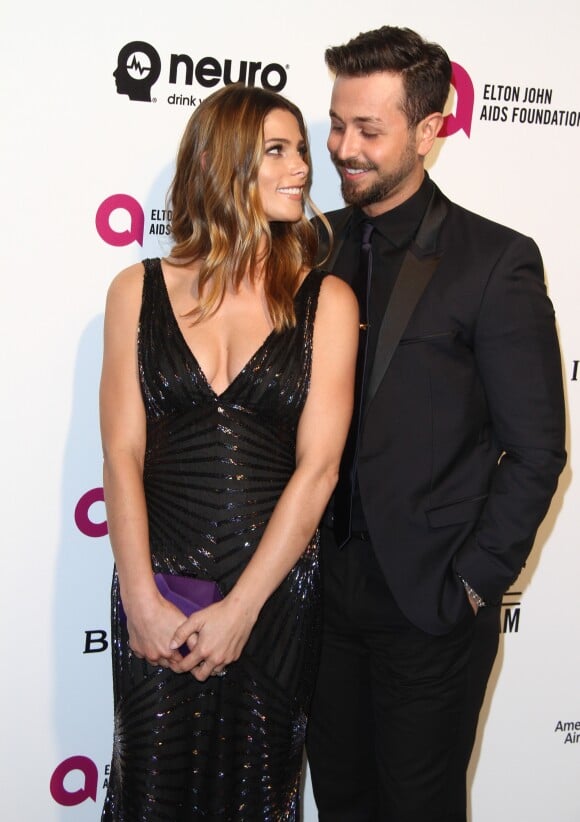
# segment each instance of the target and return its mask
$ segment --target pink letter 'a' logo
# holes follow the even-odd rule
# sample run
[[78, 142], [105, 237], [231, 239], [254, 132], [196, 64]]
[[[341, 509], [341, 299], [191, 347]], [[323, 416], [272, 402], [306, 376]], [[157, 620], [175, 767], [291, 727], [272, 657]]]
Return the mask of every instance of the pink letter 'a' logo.
[[100, 537], [105, 536], [108, 532], [108, 526], [106, 520], [96, 523], [89, 518], [89, 510], [94, 503], [104, 501], [104, 492], [102, 487], [98, 487], [90, 490], [81, 497], [76, 506], [74, 514], [75, 523], [80, 531], [87, 536], [92, 537]]
[[[139, 202], [129, 195], [123, 194], [116, 194], [107, 198], [98, 208], [95, 221], [98, 234], [106, 243], [116, 247], [128, 245], [135, 241], [143, 246], [144, 224], [144, 213]], [[125, 211], [131, 218], [128, 230], [116, 231], [110, 226], [110, 215], [117, 210]]]
[[474, 103], [474, 88], [470, 77], [466, 70], [458, 63], [452, 62], [452, 70], [451, 85], [455, 88], [457, 97], [455, 114], [448, 114], [444, 119], [443, 126], [438, 137], [449, 137], [462, 129], [469, 138], [471, 127]]
[[[65, 760], [57, 766], [50, 780], [50, 792], [52, 797], [59, 804], [66, 807], [78, 805], [90, 798], [95, 802], [97, 794], [98, 772], [96, 765], [92, 760], [84, 756], [74, 756]], [[64, 784], [65, 779], [72, 771], [80, 771], [84, 777], [84, 785], [76, 791], [69, 791]]]

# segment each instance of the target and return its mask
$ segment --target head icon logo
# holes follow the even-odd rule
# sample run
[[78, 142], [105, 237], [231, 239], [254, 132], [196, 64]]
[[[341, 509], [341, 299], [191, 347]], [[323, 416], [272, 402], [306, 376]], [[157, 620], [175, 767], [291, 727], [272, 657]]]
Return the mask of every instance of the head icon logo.
[[[52, 797], [58, 804], [68, 807], [79, 805], [89, 798], [96, 802], [98, 778], [98, 771], [94, 762], [86, 756], [72, 756], [59, 764], [53, 773], [50, 782], [50, 792]], [[70, 790], [64, 783], [70, 773], [79, 771], [84, 776], [84, 784], [76, 790]]]
[[[98, 234], [107, 244], [118, 247], [129, 245], [135, 241], [143, 246], [144, 224], [144, 212], [137, 200], [127, 194], [116, 194], [107, 198], [98, 208], [95, 219], [96, 227]], [[130, 223], [128, 229], [118, 231], [110, 225], [110, 218], [113, 212], [119, 210], [126, 212], [130, 218]]]
[[458, 63], [452, 62], [452, 70], [451, 85], [455, 88], [457, 97], [455, 114], [452, 113], [447, 115], [444, 120], [443, 126], [439, 134], [440, 137], [446, 137], [451, 136], [461, 130], [465, 132], [468, 137], [470, 136], [474, 103], [474, 88], [470, 77], [466, 70]]
[[132, 41], [124, 46], [118, 54], [117, 65], [114, 74], [118, 94], [125, 94], [129, 96], [130, 100], [151, 102], [151, 87], [158, 80], [161, 70], [161, 62], [159, 54], [153, 46], [143, 41]]

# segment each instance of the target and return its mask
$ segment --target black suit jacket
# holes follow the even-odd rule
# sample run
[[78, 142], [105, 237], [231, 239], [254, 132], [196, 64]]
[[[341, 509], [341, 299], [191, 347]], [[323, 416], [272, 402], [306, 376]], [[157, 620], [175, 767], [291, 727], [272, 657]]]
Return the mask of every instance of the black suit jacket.
[[[545, 290], [541, 257], [533, 240], [453, 204], [435, 187], [426, 231], [423, 225], [393, 292], [381, 336], [398, 325], [394, 338], [379, 344], [372, 368], [361, 431], [358, 471], [363, 510], [379, 564], [401, 609], [414, 624], [433, 634], [447, 633], [469, 609], [459, 574], [489, 603], [497, 602], [519, 574], [550, 503], [566, 458], [564, 448], [565, 423], [561, 364], [553, 308]], [[326, 265], [332, 272], [353, 211], [347, 207], [327, 215], [334, 232], [334, 250]], [[328, 239], [320, 227], [321, 251]], [[414, 288], [409, 304], [404, 292]]]

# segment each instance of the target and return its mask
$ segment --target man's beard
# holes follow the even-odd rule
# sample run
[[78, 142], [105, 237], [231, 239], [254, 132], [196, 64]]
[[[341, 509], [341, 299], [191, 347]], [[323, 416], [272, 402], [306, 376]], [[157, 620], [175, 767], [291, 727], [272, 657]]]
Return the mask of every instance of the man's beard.
[[[410, 174], [416, 166], [417, 160], [417, 154], [414, 146], [408, 144], [402, 158], [399, 166], [392, 171], [381, 175], [369, 186], [365, 188], [358, 187], [356, 181], [347, 180], [341, 174], [341, 191], [344, 202], [362, 208], [387, 200], [390, 196]], [[331, 159], [337, 169], [344, 168], [371, 170], [376, 171], [377, 167], [371, 164], [364, 165], [355, 161], [341, 161], [335, 155], [331, 155]]]

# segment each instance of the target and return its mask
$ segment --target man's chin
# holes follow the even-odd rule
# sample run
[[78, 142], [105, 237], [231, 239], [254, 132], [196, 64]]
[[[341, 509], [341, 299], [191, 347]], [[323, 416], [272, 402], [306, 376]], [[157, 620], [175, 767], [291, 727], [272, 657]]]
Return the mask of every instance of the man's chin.
[[358, 188], [354, 186], [346, 184], [343, 182], [341, 186], [341, 192], [343, 200], [350, 205], [363, 207], [373, 202], [372, 192], [368, 189]]

